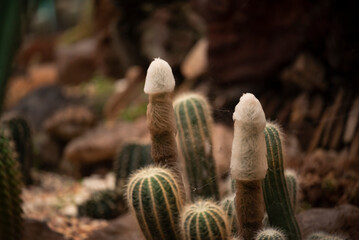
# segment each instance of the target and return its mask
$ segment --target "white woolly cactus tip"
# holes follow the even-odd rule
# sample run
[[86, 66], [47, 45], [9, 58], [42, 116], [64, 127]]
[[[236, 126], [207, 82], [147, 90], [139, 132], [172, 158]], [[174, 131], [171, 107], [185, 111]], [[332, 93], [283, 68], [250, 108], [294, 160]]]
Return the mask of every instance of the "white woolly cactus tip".
[[159, 58], [155, 58], [151, 63], [147, 71], [146, 79], [145, 81], [144, 92], [147, 94], [153, 94], [160, 93], [171, 92], [174, 90], [175, 84], [175, 80], [170, 65], [165, 61]]
[[239, 180], [259, 180], [264, 178], [267, 170], [266, 147], [264, 132], [266, 121], [264, 112], [260, 103], [256, 97], [253, 94], [247, 93], [241, 97], [239, 102], [235, 108], [235, 111], [233, 115], [234, 123], [234, 137], [232, 146], [231, 167], [231, 173], [233, 178]]

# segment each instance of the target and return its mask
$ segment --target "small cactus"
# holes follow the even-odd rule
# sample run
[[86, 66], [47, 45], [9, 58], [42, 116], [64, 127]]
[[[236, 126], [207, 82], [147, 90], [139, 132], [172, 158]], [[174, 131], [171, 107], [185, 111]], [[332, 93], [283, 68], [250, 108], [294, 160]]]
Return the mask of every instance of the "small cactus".
[[130, 207], [135, 213], [139, 224], [146, 239], [155, 239], [168, 240], [166, 239], [181, 240], [181, 235], [177, 228], [179, 219], [179, 215], [182, 209], [184, 200], [183, 191], [177, 180], [177, 175], [168, 169], [159, 167], [147, 167], [137, 171], [131, 176], [127, 187], [127, 199]]
[[276, 227], [282, 229], [288, 238], [292, 240], [301, 240], [301, 235], [292, 207], [291, 199], [287, 187], [286, 180], [284, 175], [283, 160], [282, 148], [279, 128], [275, 124], [267, 123], [264, 133], [265, 133], [265, 138], [267, 149], [267, 154], [268, 170], [265, 178], [262, 183], [263, 187], [263, 193], [267, 211], [269, 222], [272, 227]]
[[307, 240], [343, 240], [346, 238], [342, 238], [338, 236], [332, 235], [326, 234], [328, 233], [321, 232], [317, 232], [312, 234], [307, 237]]
[[227, 217], [220, 206], [210, 201], [201, 200], [197, 202], [186, 207], [181, 217], [181, 226], [182, 234], [185, 240], [199, 239], [214, 240], [225, 240], [230, 239], [230, 227], [227, 221]]
[[78, 212], [79, 216], [85, 216], [98, 219], [112, 219], [118, 216], [126, 210], [126, 204], [124, 199], [122, 195], [118, 191], [112, 190], [104, 190], [93, 193], [87, 201], [78, 206]]
[[227, 197], [220, 202], [220, 204], [226, 214], [228, 218], [229, 226], [231, 226], [231, 230], [234, 235], [237, 231], [237, 228], [238, 224], [236, 215], [235, 210], [235, 195], [233, 195], [228, 197]]
[[212, 122], [211, 111], [208, 102], [202, 95], [193, 93], [180, 96], [174, 102], [174, 106], [178, 135], [177, 134], [180, 149], [184, 158], [190, 187], [194, 190], [191, 193], [191, 197], [193, 201], [197, 196], [207, 198], [213, 198], [218, 201], [220, 199], [217, 181], [215, 163], [212, 152]]
[[131, 173], [138, 169], [153, 163], [150, 152], [151, 146], [146, 144], [129, 143], [123, 146], [116, 156], [114, 162], [114, 170], [116, 178], [116, 189], [121, 192], [123, 191], [127, 180]]
[[297, 198], [299, 185], [298, 182], [298, 178], [296, 172], [292, 170], [288, 169], [284, 171], [284, 173], [285, 177], [288, 191], [292, 207], [294, 213], [297, 205]]
[[262, 230], [256, 235], [255, 240], [286, 240], [286, 238], [284, 234], [279, 230], [270, 228]]
[[8, 135], [8, 134], [2, 125], [0, 128], [0, 239], [18, 240], [22, 239], [22, 210], [21, 206], [22, 202], [21, 197], [21, 176], [18, 163], [14, 158], [13, 152]]

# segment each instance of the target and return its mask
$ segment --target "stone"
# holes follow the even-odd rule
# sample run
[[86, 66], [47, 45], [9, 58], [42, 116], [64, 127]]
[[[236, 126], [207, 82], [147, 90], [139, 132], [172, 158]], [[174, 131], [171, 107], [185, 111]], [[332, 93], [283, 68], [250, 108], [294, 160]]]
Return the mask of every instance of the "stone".
[[187, 55], [183, 61], [181, 65], [181, 71], [185, 78], [190, 79], [194, 79], [200, 76], [206, 72], [208, 63], [207, 56], [208, 44], [208, 40], [204, 38], [198, 41], [192, 48]]

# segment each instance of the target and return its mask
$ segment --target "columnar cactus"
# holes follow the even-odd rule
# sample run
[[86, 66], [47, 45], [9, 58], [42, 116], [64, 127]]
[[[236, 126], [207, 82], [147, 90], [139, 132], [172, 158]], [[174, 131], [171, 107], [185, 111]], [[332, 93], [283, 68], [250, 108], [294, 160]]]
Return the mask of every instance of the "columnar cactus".
[[124, 188], [128, 178], [132, 172], [143, 167], [152, 163], [151, 154], [150, 152], [152, 147], [148, 144], [129, 143], [129, 144], [124, 145], [115, 157], [114, 164], [114, 170], [116, 178], [116, 189], [121, 192], [125, 190]]
[[33, 159], [33, 146], [31, 130], [27, 122], [24, 118], [20, 117], [15, 117], [6, 122], [6, 123], [10, 130], [11, 137], [15, 144], [15, 149], [17, 153], [17, 158], [20, 163], [22, 175], [23, 179], [26, 184], [30, 184], [32, 181], [31, 174], [31, 170]]
[[183, 190], [177, 180], [177, 175], [168, 169], [159, 167], [148, 167], [138, 171], [132, 175], [129, 181], [127, 191], [127, 197], [130, 208], [135, 212], [138, 222], [146, 239], [155, 239], [168, 240], [166, 239], [180, 240], [181, 236], [178, 230], [179, 215], [182, 209], [184, 200]]
[[228, 220], [229, 226], [231, 226], [231, 230], [234, 235], [237, 231], [237, 228], [238, 224], [236, 215], [235, 210], [235, 195], [233, 195], [227, 197], [220, 202], [220, 204], [227, 216]]
[[198, 94], [192, 93], [179, 96], [174, 102], [174, 106], [178, 135], [177, 134], [180, 150], [185, 160], [186, 169], [189, 183], [191, 190], [191, 197], [193, 201], [197, 196], [219, 200], [220, 196], [219, 195], [218, 184], [216, 176], [216, 172], [215, 163], [212, 152], [212, 120], [210, 107], [206, 99]]
[[102, 190], [92, 194], [88, 200], [78, 206], [78, 214], [81, 216], [87, 216], [92, 218], [105, 219], [112, 219], [116, 217], [122, 213], [126, 210], [126, 205], [122, 195], [118, 191], [114, 190]]
[[344, 238], [338, 237], [340, 236], [330, 235], [326, 233], [320, 232], [316, 232], [318, 233], [314, 233], [307, 237], [307, 240], [344, 240]]
[[270, 228], [269, 228], [261, 231], [257, 234], [255, 240], [286, 240], [286, 238], [284, 234], [279, 230]]
[[207, 240], [225, 240], [230, 239], [230, 227], [227, 221], [227, 217], [220, 206], [210, 201], [201, 200], [197, 202], [186, 207], [184, 211], [181, 215], [181, 229], [184, 240], [206, 239]]
[[238, 230], [240, 235], [245, 239], [252, 239], [257, 231], [261, 228], [264, 215], [264, 204], [261, 186], [261, 182], [265, 177], [267, 169], [266, 152], [264, 136], [264, 130], [266, 122], [264, 113], [261, 104], [253, 95], [248, 93], [243, 95], [236, 107], [233, 115], [234, 123], [234, 136], [232, 148], [231, 165], [231, 177], [236, 180], [236, 213], [238, 221]]
[[295, 211], [297, 204], [297, 196], [299, 184], [298, 183], [298, 178], [296, 172], [293, 170], [288, 169], [284, 171], [285, 179], [286, 179], [286, 183], [289, 195], [290, 198], [293, 211], [295, 212]]
[[18, 162], [14, 158], [8, 135], [5, 129], [1, 125], [0, 130], [0, 239], [18, 240], [22, 239], [22, 210], [21, 206], [22, 202], [20, 195], [21, 195], [21, 176], [20, 172], [18, 168]]
[[267, 153], [268, 169], [267, 174], [263, 182], [263, 194], [266, 206], [266, 208], [270, 225], [283, 230], [287, 237], [292, 240], [297, 240], [301, 239], [301, 234], [296, 220], [294, 214], [284, 174], [283, 165], [283, 158], [280, 132], [277, 126], [268, 122], [264, 130], [265, 138], [267, 149]]

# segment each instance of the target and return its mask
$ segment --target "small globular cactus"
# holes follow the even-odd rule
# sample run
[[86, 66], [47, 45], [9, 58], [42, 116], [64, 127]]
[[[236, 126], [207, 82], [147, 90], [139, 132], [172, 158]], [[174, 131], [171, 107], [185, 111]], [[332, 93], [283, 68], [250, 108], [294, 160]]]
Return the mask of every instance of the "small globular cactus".
[[21, 190], [22, 184], [21, 179], [21, 175], [18, 162], [15, 160], [12, 147], [10, 143], [9, 135], [4, 127], [0, 125], [0, 239], [18, 240], [22, 239], [23, 226], [22, 225], [22, 209]]
[[179, 230], [178, 230], [179, 216], [182, 210], [184, 201], [183, 189], [178, 182], [177, 175], [169, 169], [161, 167], [147, 167], [137, 171], [130, 178], [127, 188], [127, 199], [130, 207], [135, 213], [140, 227], [146, 239], [155, 239], [168, 240], [166, 239], [181, 240], [181, 235]]
[[186, 207], [181, 216], [181, 229], [184, 240], [200, 239], [213, 240], [225, 240], [230, 239], [230, 227], [228, 223], [227, 217], [222, 208], [216, 204], [210, 201], [200, 200]]
[[343, 240], [346, 239], [335, 235], [331, 235], [323, 232], [315, 232], [317, 233], [313, 233], [306, 238], [308, 240]]
[[114, 164], [114, 170], [116, 178], [116, 189], [120, 192], [125, 191], [124, 187], [125, 187], [127, 180], [131, 173], [154, 162], [151, 157], [151, 146], [148, 144], [133, 143], [129, 143], [124, 145], [115, 157]]
[[118, 216], [122, 213], [126, 211], [127, 205], [122, 195], [118, 191], [114, 190], [102, 190], [92, 194], [88, 200], [78, 206], [78, 212], [79, 216], [85, 216], [98, 219], [112, 219]]
[[270, 226], [282, 229], [288, 238], [292, 240], [301, 240], [301, 235], [294, 213], [290, 195], [287, 186], [286, 179], [284, 175], [283, 159], [281, 139], [280, 135], [281, 135], [279, 128], [275, 124], [267, 123], [264, 132], [267, 150], [268, 171], [266, 176], [262, 183], [263, 185], [263, 193]]
[[234, 235], [237, 231], [237, 228], [238, 224], [236, 215], [235, 210], [235, 195], [234, 195], [224, 198], [220, 203], [220, 204], [226, 214], [228, 218], [228, 222], [230, 227], [231, 225], [231, 230]]
[[174, 106], [178, 135], [177, 134], [179, 146], [185, 161], [186, 168], [189, 184], [192, 190], [190, 195], [193, 201], [196, 197], [213, 198], [218, 201], [220, 197], [219, 195], [218, 184], [216, 176], [216, 172], [215, 163], [212, 151], [212, 126], [213, 122], [211, 114], [211, 110], [207, 100], [202, 95], [194, 93], [190, 93], [179, 96], [174, 102]]
[[269, 228], [267, 229], [262, 230], [256, 235], [255, 240], [285, 240], [287, 239], [283, 233], [283, 232], [277, 229]]

